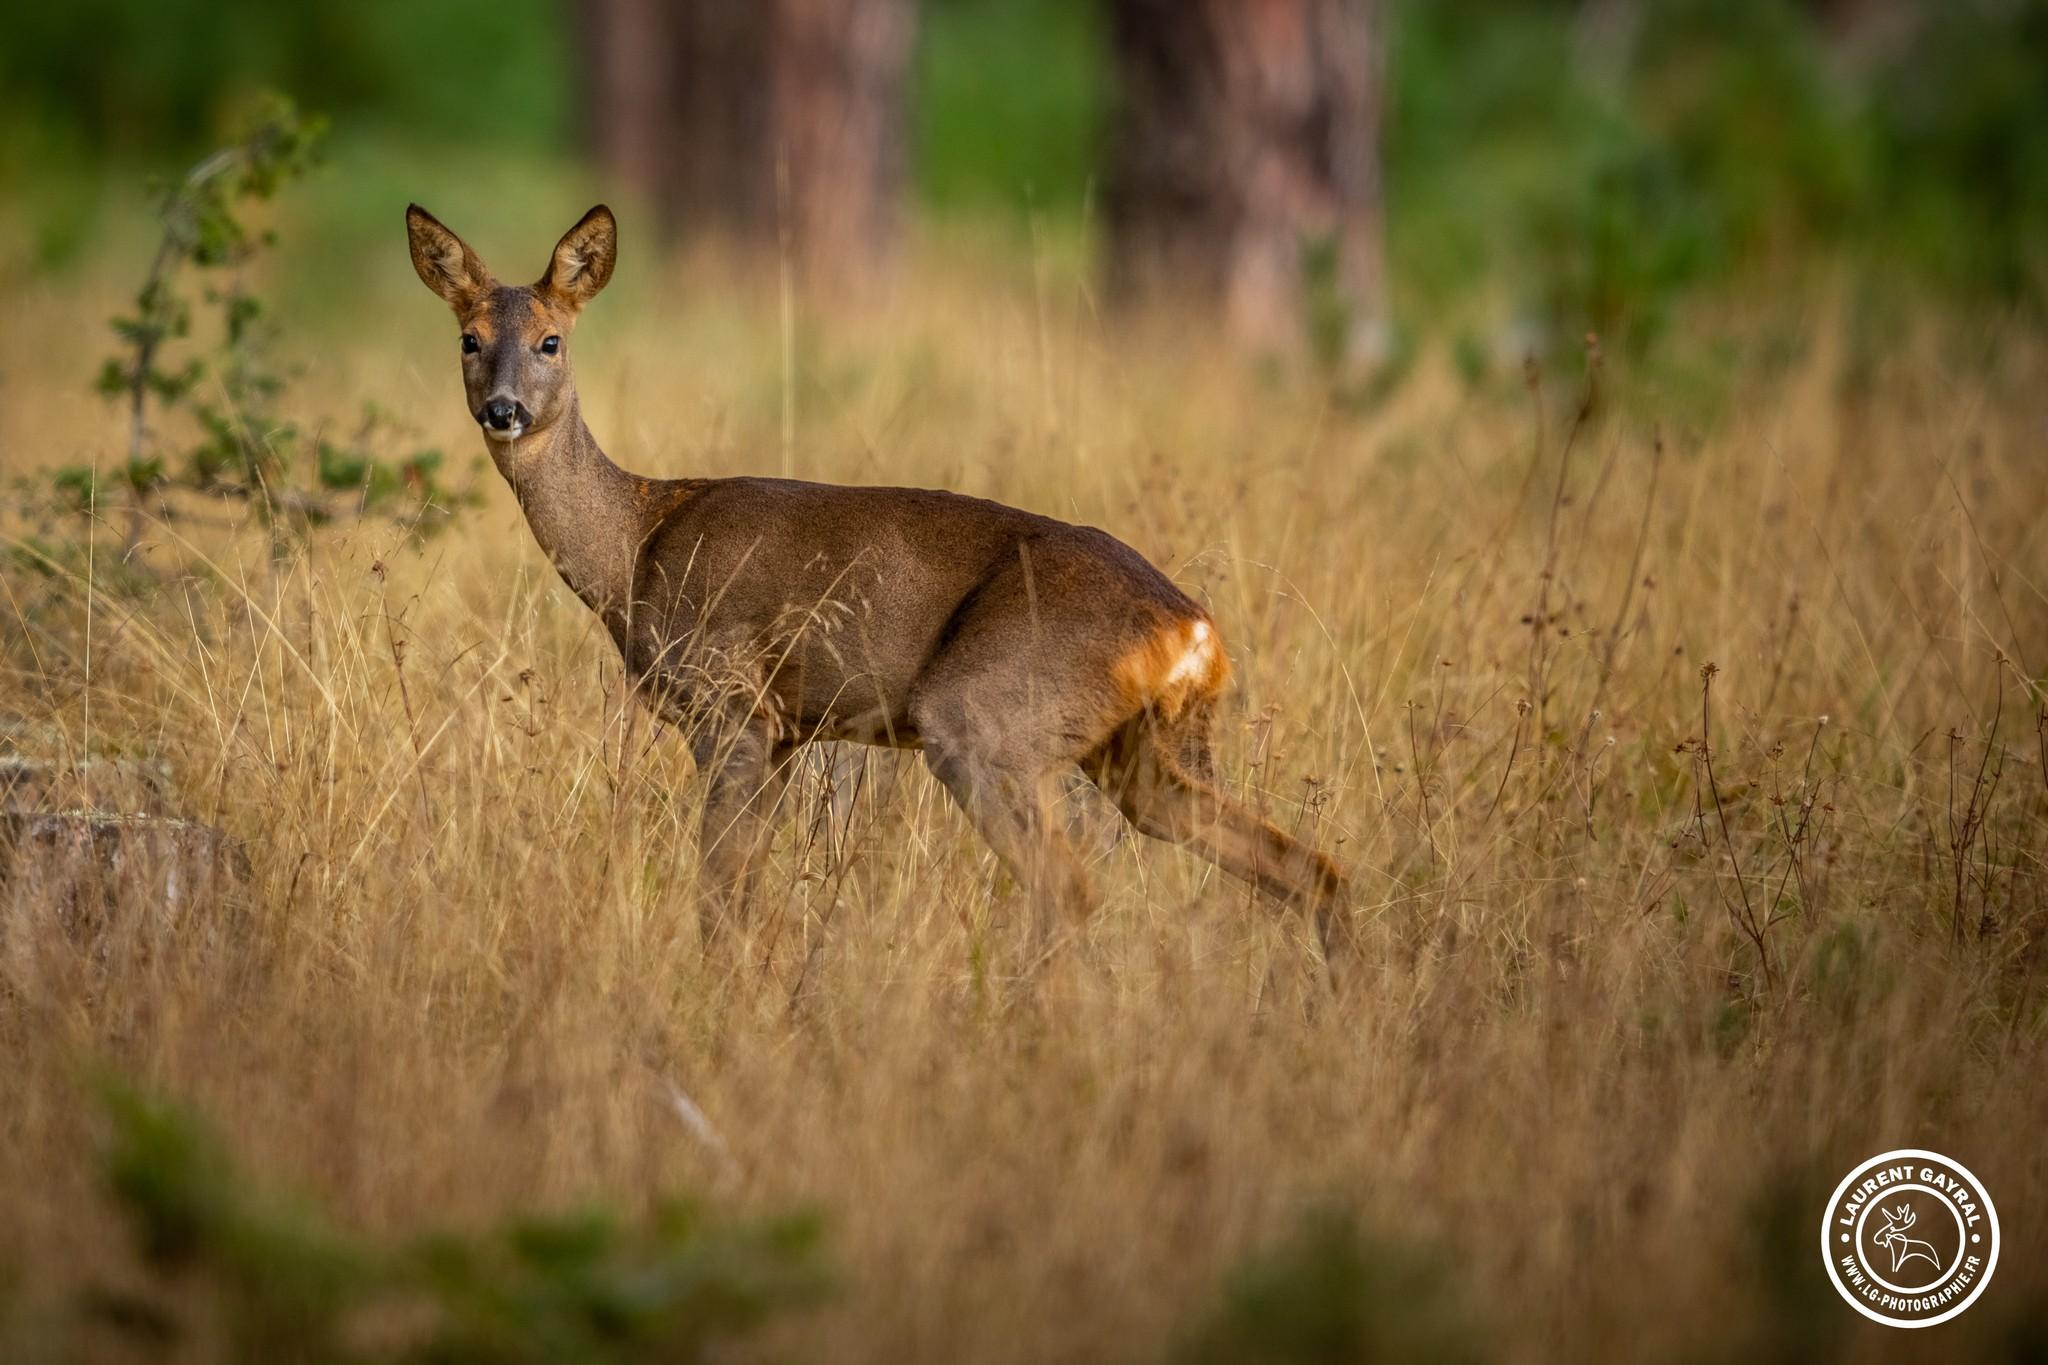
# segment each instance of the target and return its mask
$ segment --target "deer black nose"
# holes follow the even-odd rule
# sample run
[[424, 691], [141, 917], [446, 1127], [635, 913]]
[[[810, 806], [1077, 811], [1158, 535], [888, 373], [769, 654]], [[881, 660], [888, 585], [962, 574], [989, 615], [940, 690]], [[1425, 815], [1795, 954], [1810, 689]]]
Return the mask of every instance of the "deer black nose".
[[507, 430], [513, 425], [518, 411], [518, 405], [511, 399], [498, 398], [487, 401], [482, 413], [482, 423], [496, 430]]

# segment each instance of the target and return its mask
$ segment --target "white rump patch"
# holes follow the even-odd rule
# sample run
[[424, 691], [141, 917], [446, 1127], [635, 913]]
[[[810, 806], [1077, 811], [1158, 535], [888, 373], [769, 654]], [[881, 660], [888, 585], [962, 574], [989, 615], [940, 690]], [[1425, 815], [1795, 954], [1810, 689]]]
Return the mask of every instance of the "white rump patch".
[[1207, 671], [1214, 646], [1212, 629], [1207, 621], [1195, 621], [1190, 632], [1190, 643], [1165, 677], [1163, 685], [1169, 686], [1202, 676]]

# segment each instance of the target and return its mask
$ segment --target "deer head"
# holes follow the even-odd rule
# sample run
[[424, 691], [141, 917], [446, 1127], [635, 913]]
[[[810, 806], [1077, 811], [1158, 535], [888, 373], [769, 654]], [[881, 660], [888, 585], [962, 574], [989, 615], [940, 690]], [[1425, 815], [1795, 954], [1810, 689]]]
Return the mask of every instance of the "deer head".
[[461, 329], [462, 372], [469, 410], [490, 443], [494, 458], [525, 435], [547, 428], [574, 397], [568, 364], [568, 340], [580, 310], [610, 279], [617, 252], [617, 223], [603, 204], [591, 209], [560, 241], [542, 278], [531, 286], [502, 286], [468, 245], [418, 205], [406, 210], [411, 259], [422, 281], [453, 308]]
[[1892, 1258], [1892, 1271], [1897, 1272], [1908, 1259], [1919, 1257], [1939, 1269], [1941, 1261], [1936, 1249], [1928, 1242], [1910, 1237], [1907, 1232], [1916, 1222], [1916, 1215], [1910, 1203], [1902, 1203], [1896, 1210], [1880, 1209], [1886, 1218], [1883, 1225], [1872, 1234], [1873, 1241], [1889, 1250]]
[[1906, 1230], [1914, 1225], [1917, 1217], [1910, 1204], [1903, 1204], [1896, 1210], [1881, 1210], [1885, 1216], [1885, 1223], [1872, 1237], [1877, 1244], [1888, 1246], [1896, 1239], [1904, 1237]]

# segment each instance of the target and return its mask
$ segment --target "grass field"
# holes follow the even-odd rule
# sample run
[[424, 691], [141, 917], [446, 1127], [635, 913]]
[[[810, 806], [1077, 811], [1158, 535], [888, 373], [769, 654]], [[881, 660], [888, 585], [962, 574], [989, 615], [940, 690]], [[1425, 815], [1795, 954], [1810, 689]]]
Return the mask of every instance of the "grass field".
[[[10, 559], [0, 609], [0, 705], [37, 744], [164, 759], [177, 808], [247, 842], [251, 883], [148, 951], [86, 953], [12, 903], [0, 976], [0, 1249], [11, 1359], [93, 1358], [114, 1348], [66, 1316], [81, 1287], [140, 1276], [101, 1173], [106, 1124], [87, 1077], [109, 1068], [208, 1117], [247, 1172], [372, 1240], [594, 1202], [631, 1213], [679, 1191], [740, 1211], [818, 1210], [836, 1292], [777, 1318], [732, 1358], [986, 1361], [1204, 1359], [2036, 1359], [2048, 1346], [2047, 742], [2048, 526], [2038, 340], [1989, 324], [1965, 355], [1931, 319], [1852, 386], [1843, 309], [1799, 305], [1794, 359], [1739, 384], [1711, 424], [1679, 418], [1618, 359], [1584, 423], [1576, 375], [1464, 382], [1432, 336], [1405, 382], [1367, 411], [1205, 347], [1194, 329], [1106, 321], [1072, 271], [936, 257], [924, 279], [880, 315], [778, 329], [774, 287], [631, 258], [635, 284], [593, 305], [577, 344], [586, 415], [615, 460], [647, 474], [762, 472], [955, 488], [1110, 529], [1212, 608], [1237, 668], [1218, 756], [1240, 793], [1354, 868], [1368, 959], [1353, 992], [1329, 999], [1305, 928], [1189, 858], [1078, 807], [1105, 902], [1035, 985], [1016, 980], [1027, 903], [911, 756], [877, 753], [807, 770], [784, 817], [741, 965], [707, 963], [695, 937], [694, 773], [684, 748], [632, 713], [612, 647], [540, 558], [502, 485], [422, 548], [381, 522], [330, 533], [275, 564], [262, 537], [187, 520], [149, 527], [141, 589]], [[1936, 1148], [1974, 1168], [1999, 1203], [2006, 1245], [1989, 1293], [1953, 1324], [1907, 1333], [1863, 1322], [1827, 1288], [1813, 1244], [1827, 1190], [1863, 1157], [1906, 1145]], [[459, 402], [452, 329], [407, 268], [394, 210], [388, 253], [317, 331], [293, 336], [308, 419], [374, 398], [463, 460], [481, 448]], [[124, 268], [24, 284], [0, 340], [0, 479], [120, 448], [119, 417], [86, 390]], [[486, 257], [543, 250], [478, 229]]]

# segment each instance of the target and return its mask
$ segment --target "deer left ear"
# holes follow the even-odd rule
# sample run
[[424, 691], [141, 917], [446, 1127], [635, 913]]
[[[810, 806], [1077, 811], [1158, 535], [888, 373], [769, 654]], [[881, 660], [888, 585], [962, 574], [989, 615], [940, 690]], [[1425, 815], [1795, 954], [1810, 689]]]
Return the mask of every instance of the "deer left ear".
[[536, 289], [572, 309], [579, 309], [599, 292], [610, 279], [616, 260], [617, 234], [616, 220], [609, 208], [601, 204], [591, 209], [558, 243], [546, 271]]

